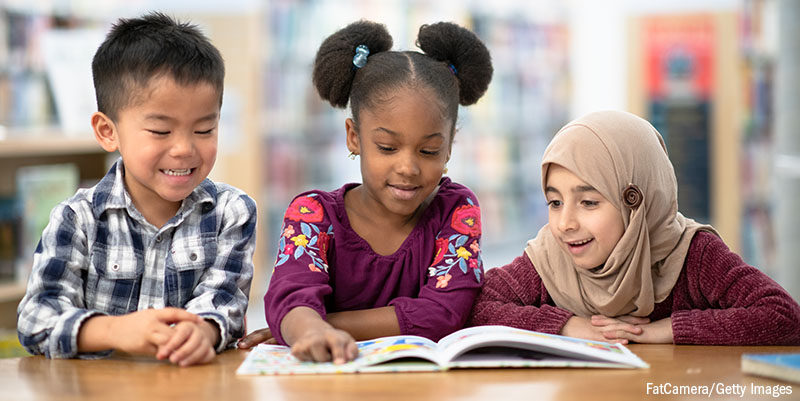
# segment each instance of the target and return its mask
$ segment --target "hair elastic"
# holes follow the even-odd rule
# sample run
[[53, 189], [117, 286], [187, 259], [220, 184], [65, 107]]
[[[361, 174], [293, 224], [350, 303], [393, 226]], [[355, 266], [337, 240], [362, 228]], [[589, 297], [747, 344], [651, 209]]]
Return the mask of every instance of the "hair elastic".
[[449, 63], [448, 62], [448, 66], [452, 73], [457, 76], [458, 74], [456, 67], [453, 64]]
[[367, 46], [363, 45], [356, 46], [356, 53], [353, 59], [353, 63], [355, 68], [359, 69], [365, 66], [367, 62], [367, 58], [370, 52]]

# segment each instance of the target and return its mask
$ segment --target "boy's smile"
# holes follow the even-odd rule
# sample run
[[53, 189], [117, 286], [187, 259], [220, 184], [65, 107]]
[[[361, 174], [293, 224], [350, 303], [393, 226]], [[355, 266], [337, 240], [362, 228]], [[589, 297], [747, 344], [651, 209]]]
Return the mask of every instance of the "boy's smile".
[[209, 83], [201, 83], [185, 86], [179, 84], [168, 75], [161, 75], [151, 79], [147, 87], [134, 89], [141, 100], [122, 109], [116, 122], [111, 122], [112, 132], [108, 137], [98, 138], [107, 151], [119, 150], [125, 167], [125, 184], [135, 206], [150, 222], [159, 228], [176, 213], [181, 203], [209, 174], [215, 162], [217, 147], [217, 128], [219, 116], [219, 92]]
[[549, 228], [563, 250], [570, 255], [574, 263], [580, 268], [591, 269], [604, 265], [609, 256], [624, 233], [624, 224], [619, 210], [594, 188], [579, 178], [569, 170], [557, 164], [550, 164], [547, 170], [546, 185], [546, 195], [549, 207]]

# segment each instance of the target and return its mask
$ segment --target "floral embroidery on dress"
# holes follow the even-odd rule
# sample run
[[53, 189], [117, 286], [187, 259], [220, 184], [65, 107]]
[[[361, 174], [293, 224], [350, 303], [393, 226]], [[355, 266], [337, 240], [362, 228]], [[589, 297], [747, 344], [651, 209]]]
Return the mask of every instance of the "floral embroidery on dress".
[[471, 237], [478, 237], [481, 233], [481, 224], [480, 209], [477, 205], [476, 207], [469, 197], [467, 200], [470, 205], [462, 205], [455, 210], [452, 215], [451, 225], [453, 229], [462, 234], [468, 235]]
[[[480, 256], [480, 247], [476, 238], [481, 234], [480, 209], [467, 197], [468, 205], [463, 205], [457, 208], [453, 214], [451, 226], [460, 234], [454, 234], [446, 238], [436, 237], [436, 249], [433, 261], [428, 269], [430, 277], [437, 277], [436, 288], [446, 288], [452, 277], [450, 270], [456, 266], [466, 275], [471, 269], [476, 279], [480, 284], [482, 262]], [[443, 260], [444, 264], [439, 265]]]
[[322, 205], [316, 200], [312, 198], [317, 194], [311, 194], [306, 196], [298, 197], [291, 203], [286, 213], [286, 218], [295, 221], [313, 223], [321, 222], [323, 218], [324, 214]]
[[317, 272], [328, 272], [327, 254], [333, 234], [333, 225], [328, 226], [327, 231], [322, 231], [314, 224], [309, 224], [305, 222], [321, 222], [324, 216], [323, 209], [319, 202], [314, 199], [315, 193], [307, 196], [297, 198], [290, 206], [286, 213], [286, 220], [292, 220], [300, 222], [299, 227], [301, 233], [297, 234], [294, 224], [285, 220], [279, 245], [279, 250], [275, 267], [281, 266], [291, 258], [297, 260], [307, 254], [313, 262], [308, 264], [309, 270]]

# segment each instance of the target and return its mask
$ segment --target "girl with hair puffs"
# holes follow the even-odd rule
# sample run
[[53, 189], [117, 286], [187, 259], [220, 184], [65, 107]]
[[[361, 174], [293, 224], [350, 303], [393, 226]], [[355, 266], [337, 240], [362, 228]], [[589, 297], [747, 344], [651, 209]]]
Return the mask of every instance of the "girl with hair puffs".
[[319, 48], [314, 65], [313, 82], [320, 95], [335, 107], [350, 107], [353, 116], [345, 120], [346, 142], [352, 158], [360, 157], [362, 183], [347, 184], [332, 192], [313, 190], [296, 196], [286, 212], [274, 272], [264, 299], [268, 329], [258, 330], [239, 342], [242, 349], [266, 340], [292, 346], [292, 353], [302, 360], [345, 362], [357, 356], [356, 340], [402, 334], [416, 334], [435, 340], [463, 327], [483, 278], [479, 241], [481, 236], [480, 211], [476, 196], [467, 188], [443, 176], [451, 153], [459, 105], [473, 105], [485, 92], [493, 74], [489, 52], [475, 34], [453, 23], [437, 23], [420, 27], [417, 43], [423, 53], [411, 51], [390, 51], [393, 40], [383, 25], [359, 20], [328, 37]]
[[777, 283], [730, 251], [712, 226], [700, 224], [678, 212], [676, 177], [661, 136], [650, 123], [632, 114], [618, 111], [603, 111], [589, 114], [568, 124], [555, 135], [545, 152], [542, 162], [542, 182], [549, 209], [549, 221], [528, 244], [523, 255], [503, 267], [488, 270], [484, 286], [474, 305], [470, 325], [497, 324], [588, 339], [619, 342], [734, 345], [800, 345], [800, 306]]

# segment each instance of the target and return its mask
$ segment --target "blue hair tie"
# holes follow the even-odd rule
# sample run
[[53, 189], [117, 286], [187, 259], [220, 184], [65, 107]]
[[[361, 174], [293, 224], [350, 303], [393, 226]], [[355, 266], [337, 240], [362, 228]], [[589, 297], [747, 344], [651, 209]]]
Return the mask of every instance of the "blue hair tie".
[[363, 45], [356, 46], [356, 53], [353, 58], [353, 62], [354, 66], [358, 69], [362, 68], [366, 65], [368, 56], [370, 52], [367, 46]]
[[452, 73], [457, 76], [458, 74], [456, 67], [452, 64], [448, 63], [448, 66]]

